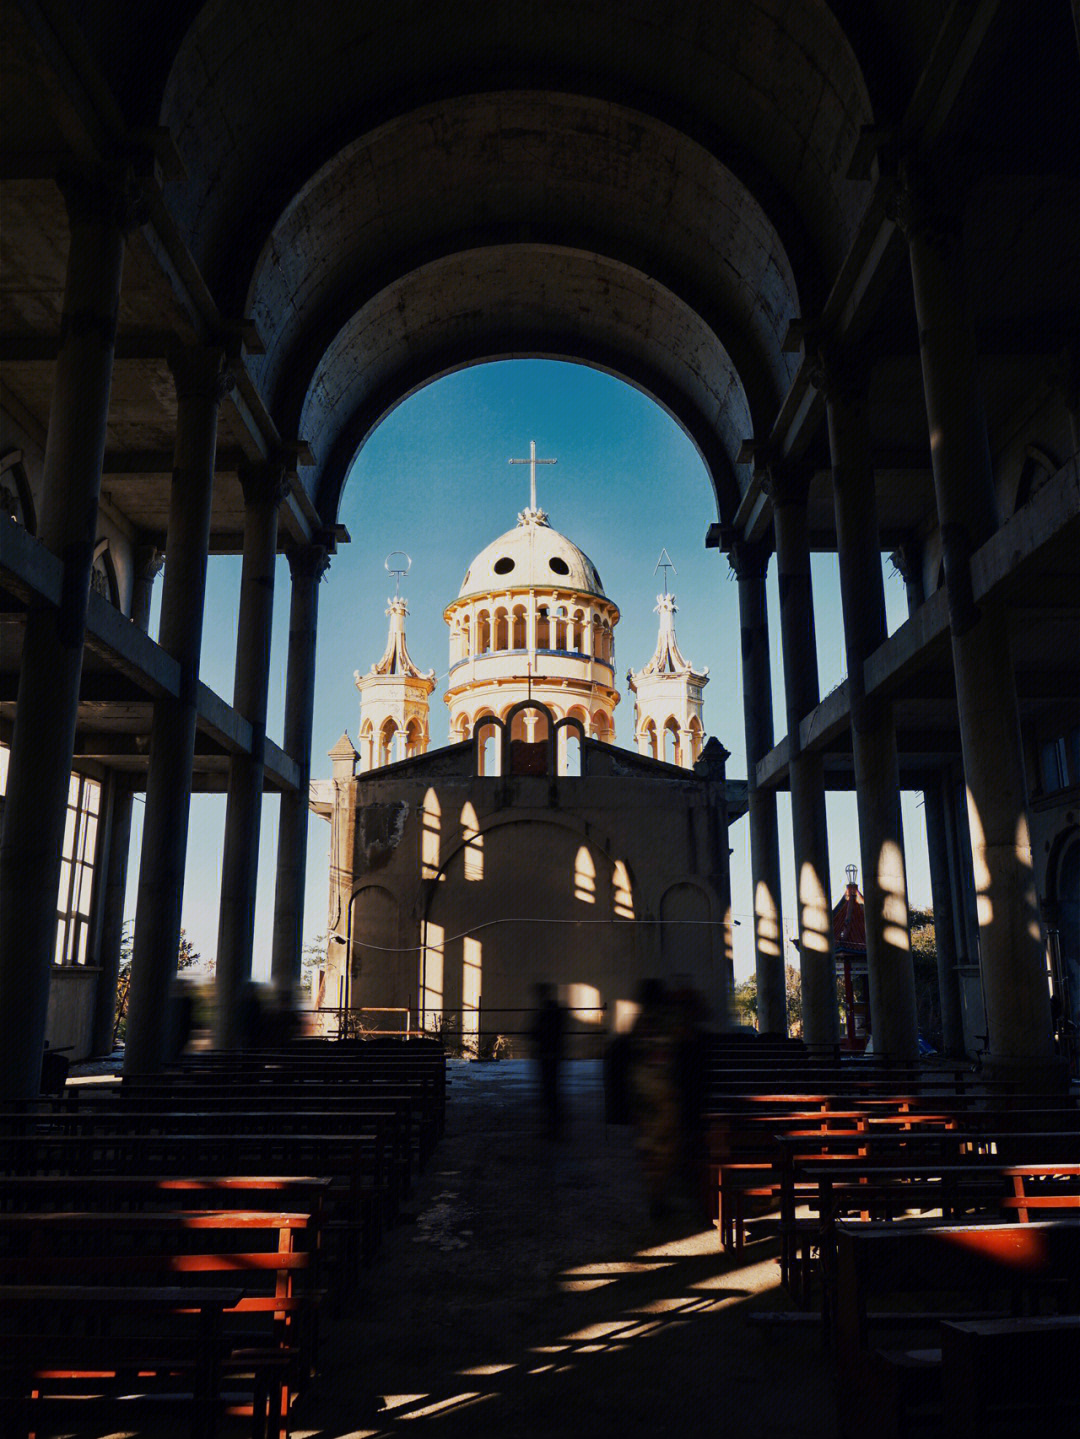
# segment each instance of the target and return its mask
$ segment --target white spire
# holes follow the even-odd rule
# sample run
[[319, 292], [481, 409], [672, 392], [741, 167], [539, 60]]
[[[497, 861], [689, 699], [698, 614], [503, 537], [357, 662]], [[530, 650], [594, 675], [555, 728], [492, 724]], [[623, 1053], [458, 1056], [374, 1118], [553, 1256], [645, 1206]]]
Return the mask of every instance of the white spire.
[[383, 655], [379, 661], [370, 668], [369, 674], [405, 676], [420, 679], [434, 679], [434, 669], [424, 673], [419, 670], [408, 653], [405, 631], [405, 620], [408, 613], [407, 601], [398, 595], [387, 600], [389, 608], [385, 611], [390, 620], [387, 644]]
[[405, 633], [405, 620], [408, 613], [406, 599], [396, 595], [388, 601], [389, 632], [383, 656], [362, 676], [356, 671], [354, 678], [360, 697], [359, 755], [361, 773], [425, 752], [429, 742], [428, 719], [429, 697], [436, 685], [434, 670], [422, 673], [409, 656]]
[[640, 671], [627, 674], [628, 684], [635, 697], [635, 735], [640, 753], [662, 760], [673, 747], [675, 764], [692, 769], [704, 741], [702, 689], [708, 681], [708, 669], [697, 670], [680, 652], [676, 638], [674, 618], [677, 608], [675, 596], [667, 591], [665, 582], [665, 592], [658, 596], [654, 612], [659, 615], [659, 630], [656, 648], [651, 659]]

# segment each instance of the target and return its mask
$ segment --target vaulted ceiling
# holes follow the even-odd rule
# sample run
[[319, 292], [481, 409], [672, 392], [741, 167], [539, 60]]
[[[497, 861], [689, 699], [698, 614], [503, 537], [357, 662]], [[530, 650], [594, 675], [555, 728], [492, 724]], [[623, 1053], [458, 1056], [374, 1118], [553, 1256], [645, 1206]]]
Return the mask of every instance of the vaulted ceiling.
[[[729, 524], [746, 511], [752, 471], [738, 457], [747, 438], [799, 451], [821, 444], [821, 408], [800, 343], [800, 326], [823, 321], [841, 338], [875, 333], [873, 407], [884, 528], [899, 534], [930, 505], [927, 442], [905, 251], [888, 206], [898, 153], [946, 155], [972, 258], [972, 290], [994, 394], [1007, 406], [1038, 355], [1050, 366], [1062, 342], [1054, 316], [1078, 298], [1076, 51], [1066, 0], [1031, 11], [1015, 3], [865, 0], [688, 0], [677, 6], [616, 0], [299, 4], [292, 0], [222, 0], [169, 7], [148, 26], [145, 6], [121, 0], [1, 0], [0, 400], [44, 433], [62, 294], [67, 232], [56, 173], [73, 164], [134, 162], [148, 189], [149, 221], [129, 242], [104, 487], [107, 502], [149, 534], [163, 526], [175, 405], [164, 357], [169, 336], [228, 344], [239, 383], [222, 416], [214, 528], [219, 549], [238, 544], [241, 499], [232, 474], [240, 459], [290, 444], [299, 456], [285, 537], [333, 523], [350, 462], [381, 416], [405, 395], [451, 369], [489, 358], [523, 355], [574, 358], [619, 374], [663, 403], [696, 442], [715, 484], [719, 517]], [[816, 532], [831, 523], [822, 503]]]

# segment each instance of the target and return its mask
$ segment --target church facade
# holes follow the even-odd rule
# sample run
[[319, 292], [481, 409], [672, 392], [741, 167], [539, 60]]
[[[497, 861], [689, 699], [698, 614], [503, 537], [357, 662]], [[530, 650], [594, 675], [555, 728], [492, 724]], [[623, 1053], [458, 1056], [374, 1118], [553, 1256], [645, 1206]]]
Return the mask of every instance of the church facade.
[[362, 698], [357, 750], [346, 734], [331, 752], [333, 778], [312, 785], [312, 808], [331, 822], [329, 936], [323, 1005], [360, 1009], [366, 1028], [442, 1030], [475, 1054], [488, 1052], [499, 1035], [511, 1053], [522, 1051], [538, 983], [554, 982], [568, 1011], [573, 1054], [586, 1055], [633, 1022], [637, 988], [646, 976], [678, 976], [699, 991], [716, 1021], [726, 1022], [732, 971], [728, 825], [745, 811], [745, 784], [727, 782], [720, 742], [704, 744], [701, 691], [708, 677], [681, 658], [674, 634], [674, 596], [659, 596], [660, 631], [655, 655], [629, 682], [636, 695], [635, 752], [614, 745], [614, 629], [620, 617], [594, 565], [535, 504], [472, 561], [458, 596], [443, 612], [450, 631], [450, 746], [429, 751], [427, 705], [435, 681], [415, 666], [405, 643], [405, 601], [389, 601], [389, 637], [382, 659], [355, 682]]

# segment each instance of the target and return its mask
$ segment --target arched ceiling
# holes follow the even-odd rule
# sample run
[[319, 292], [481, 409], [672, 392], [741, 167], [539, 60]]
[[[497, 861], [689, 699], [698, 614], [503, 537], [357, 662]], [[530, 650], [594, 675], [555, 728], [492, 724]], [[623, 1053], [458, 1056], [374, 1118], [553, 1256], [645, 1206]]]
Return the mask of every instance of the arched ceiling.
[[334, 514], [341, 485], [357, 449], [387, 409], [437, 375], [482, 360], [528, 356], [581, 360], [622, 377], [650, 394], [676, 418], [697, 446], [713, 479], [722, 512], [739, 501], [729, 457], [751, 425], [743, 391], [730, 360], [711, 329], [688, 307], [645, 275], [588, 252], [521, 244], [461, 252], [421, 267], [378, 294], [350, 317], [327, 347], [308, 386], [299, 425], [319, 461], [320, 489], [316, 497], [321, 513]]
[[873, 120], [867, 89], [852, 48], [822, 0], [713, 0], [681, 6], [572, 0], [490, 6], [466, 25], [454, 0], [320, 9], [317, 23], [298, 22], [295, 0], [210, 0], [193, 19], [165, 83], [159, 119], [174, 138], [188, 176], [167, 188], [170, 209], [223, 314], [254, 318], [267, 352], [248, 361], [252, 377], [281, 430], [307, 440], [317, 461], [306, 477], [328, 521], [343, 477], [338, 467], [384, 410], [436, 372], [497, 354], [555, 354], [603, 365], [653, 393], [676, 415], [708, 458], [723, 511], [738, 503], [734, 459], [743, 438], [768, 429], [790, 383], [795, 361], [782, 344], [791, 319], [819, 308], [848, 249], [865, 201], [865, 187], [844, 178], [861, 127]]

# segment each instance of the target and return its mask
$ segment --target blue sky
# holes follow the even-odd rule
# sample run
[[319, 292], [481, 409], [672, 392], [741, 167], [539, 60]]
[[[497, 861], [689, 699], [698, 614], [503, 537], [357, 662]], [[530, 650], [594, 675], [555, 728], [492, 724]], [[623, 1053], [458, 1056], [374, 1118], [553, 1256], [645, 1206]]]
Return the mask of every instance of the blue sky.
[[[616, 675], [623, 697], [616, 714], [617, 743], [631, 745], [633, 709], [624, 674], [649, 660], [657, 636], [656, 597], [664, 585], [653, 569], [664, 547], [677, 568], [669, 583], [678, 598], [677, 633], [684, 656], [711, 672], [705, 695], [705, 728], [731, 750], [728, 775], [745, 777], [737, 590], [725, 557], [703, 547], [707, 526], [717, 518], [714, 496], [701, 458], [677, 424], [648, 397], [602, 372], [566, 363], [521, 359], [471, 367], [430, 384], [388, 414], [363, 447], [346, 484], [340, 515], [353, 541], [339, 550], [321, 586], [312, 778], [329, 777], [328, 751], [345, 730], [355, 740], [359, 706], [352, 673], [365, 670], [380, 656], [387, 635], [386, 602], [394, 587], [383, 563], [390, 551], [404, 550], [413, 560], [402, 590], [411, 607], [407, 633], [413, 659], [440, 679], [431, 704], [432, 745], [446, 743], [445, 677], [448, 666], [448, 630], [441, 616], [476, 553], [513, 524], [528, 500], [528, 466], [508, 466], [509, 457], [528, 456], [530, 439], [558, 464], [538, 469], [538, 499], [553, 524], [590, 555], [622, 616], [616, 632]], [[215, 953], [225, 797], [197, 795], [193, 800], [183, 915], [187, 933], [204, 957]], [[228, 700], [232, 694], [240, 558], [216, 557], [210, 561], [202, 661], [202, 680]], [[825, 693], [845, 677], [835, 556], [812, 557], [821, 692]], [[255, 978], [268, 976], [278, 804], [272, 795], [265, 800], [256, 930]], [[748, 833], [745, 819], [730, 830], [737, 975], [752, 970]], [[279, 558], [271, 664], [268, 735], [281, 741], [288, 623], [289, 567]], [[833, 895], [843, 889], [845, 864], [859, 862], [854, 794], [827, 797]], [[328, 825], [311, 817], [305, 931], [309, 939], [326, 929]], [[931, 902], [920, 795], [903, 797], [910, 897], [917, 907]], [[784, 710], [775, 574], [770, 570], [769, 590], [775, 712], [781, 729]], [[784, 919], [795, 913], [788, 796], [780, 795]], [[889, 632], [907, 618], [903, 587], [885, 562]], [[137, 804], [126, 912], [133, 917], [142, 803]], [[157, 596], [150, 631], [156, 632]]]

